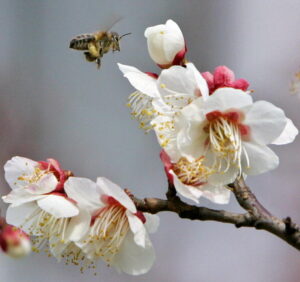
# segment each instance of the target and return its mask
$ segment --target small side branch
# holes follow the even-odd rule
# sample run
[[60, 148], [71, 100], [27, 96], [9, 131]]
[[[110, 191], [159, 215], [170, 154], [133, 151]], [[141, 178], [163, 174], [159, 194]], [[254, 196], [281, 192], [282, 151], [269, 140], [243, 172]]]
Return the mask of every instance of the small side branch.
[[242, 178], [235, 181], [232, 186], [232, 190], [239, 204], [247, 212], [243, 213], [235, 213], [222, 210], [217, 210], [188, 204], [184, 202], [176, 195], [176, 191], [172, 183], [170, 183], [166, 195], [167, 199], [151, 198], [139, 199], [131, 195], [132, 198], [138, 210], [154, 214], [165, 211], [177, 213], [179, 217], [193, 220], [210, 221], [214, 221], [233, 224], [237, 227], [252, 227], [270, 232], [271, 233], [282, 239], [300, 251], [300, 227], [296, 224], [288, 217], [282, 220], [272, 215], [268, 210], [263, 207], [251, 191]]

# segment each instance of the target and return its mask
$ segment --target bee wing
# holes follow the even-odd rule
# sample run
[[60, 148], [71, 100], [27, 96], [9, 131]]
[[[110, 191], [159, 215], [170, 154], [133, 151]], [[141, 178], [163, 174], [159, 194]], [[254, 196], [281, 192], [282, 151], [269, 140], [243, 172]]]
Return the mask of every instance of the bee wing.
[[123, 17], [119, 15], [110, 15], [109, 20], [108, 18], [105, 22], [107, 23], [103, 26], [102, 26], [101, 30], [105, 31], [105, 32], [109, 31], [112, 27], [120, 21], [121, 21]]

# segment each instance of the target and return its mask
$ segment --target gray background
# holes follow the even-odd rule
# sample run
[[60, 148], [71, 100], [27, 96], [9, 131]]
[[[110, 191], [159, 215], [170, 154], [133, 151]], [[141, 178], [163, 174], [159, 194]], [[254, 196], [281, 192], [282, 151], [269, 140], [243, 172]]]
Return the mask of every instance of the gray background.
[[[130, 118], [129, 111], [125, 106], [128, 94], [133, 90], [118, 70], [116, 62], [133, 65], [145, 71], [159, 71], [148, 56], [143, 32], [146, 27], [164, 22], [170, 17], [181, 25], [189, 50], [188, 57], [201, 71], [213, 70], [216, 65], [224, 64], [235, 70], [237, 76], [247, 78], [255, 91], [253, 95], [256, 100], [265, 99], [283, 108], [300, 128], [299, 98], [288, 93], [290, 79], [300, 64], [299, 1], [253, 0], [215, 0], [211, 1], [184, 0], [152, 1], [130, 0], [118, 1], [86, 0], [44, 0], [1, 0], [0, 19], [0, 149], [0, 166], [13, 155], [20, 155], [39, 160], [49, 157], [58, 158], [65, 169], [71, 169], [76, 175], [88, 177], [105, 176], [125, 187], [131, 188], [137, 196], [163, 196], [166, 188], [166, 182], [158, 155], [159, 148], [153, 133], [145, 135]], [[67, 266], [43, 255], [33, 255], [24, 260], [16, 261], [1, 255], [0, 260], [1, 281], [20, 281], [27, 282], [50, 281], [179, 281], [217, 281], [294, 282], [299, 281], [300, 254], [287, 244], [265, 232], [246, 229], [237, 229], [230, 225], [211, 222], [196, 222], [181, 220], [171, 213], [161, 214], [161, 225], [159, 231], [152, 236], [157, 255], [156, 263], [147, 275], [136, 277], [120, 274], [100, 263], [97, 277], [88, 272], [82, 275], [76, 267]], [[300, 138], [290, 146], [274, 147], [282, 162], [277, 170], [261, 176], [251, 177], [247, 180], [262, 203], [277, 215], [283, 217], [289, 215], [300, 223], [299, 150]], [[95, 30], [104, 26], [109, 15], [121, 15], [124, 19], [113, 28], [120, 33], [133, 32], [122, 41], [121, 52], [105, 56], [101, 70], [97, 71], [95, 65], [84, 62], [82, 54], [68, 49], [68, 42], [74, 35]], [[226, 210], [240, 211], [233, 197]], [[9, 192], [1, 174], [1, 195]], [[201, 205], [217, 208], [224, 208], [202, 200]]]

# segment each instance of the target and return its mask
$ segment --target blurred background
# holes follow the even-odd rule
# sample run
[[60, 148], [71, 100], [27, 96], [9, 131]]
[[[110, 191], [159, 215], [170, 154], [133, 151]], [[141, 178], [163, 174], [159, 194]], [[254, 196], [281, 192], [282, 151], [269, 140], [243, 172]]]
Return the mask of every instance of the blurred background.
[[[154, 0], [150, 1], [132, 0], [43, 0], [1, 0], [0, 16], [0, 166], [13, 156], [18, 155], [40, 160], [51, 157], [59, 160], [64, 168], [72, 170], [77, 175], [94, 179], [98, 176], [105, 176], [124, 187], [128, 187], [139, 197], [151, 196], [164, 197], [166, 182], [159, 156], [159, 147], [153, 133], [145, 135], [131, 119], [126, 104], [128, 94], [134, 91], [117, 67], [117, 62], [135, 66], [142, 70], [155, 72], [159, 71], [149, 58], [143, 33], [146, 27], [162, 23], [170, 18], [176, 21], [182, 29], [189, 50], [188, 57], [202, 71], [213, 70], [218, 65], [226, 65], [234, 70], [238, 78], [247, 78], [250, 82], [255, 100], [265, 99], [284, 109], [287, 115], [300, 127], [300, 97], [289, 95], [289, 83], [294, 73], [300, 67], [300, 2], [296, 0], [225, 0]], [[100, 263], [97, 277], [88, 272], [81, 274], [77, 268], [59, 263], [43, 254], [33, 255], [23, 260], [16, 261], [0, 254], [1, 281], [45, 282], [110, 281], [165, 281], [180, 282], [205, 281], [298, 282], [300, 274], [300, 253], [282, 241], [265, 232], [248, 229], [237, 229], [233, 226], [214, 222], [195, 222], [180, 219], [173, 213], [160, 213], [161, 225], [158, 232], [151, 237], [158, 255], [154, 267], [145, 275], [136, 277], [120, 274]], [[282, 162], [277, 170], [257, 177], [250, 177], [246, 180], [263, 204], [279, 217], [290, 216], [300, 224], [300, 162], [299, 155], [300, 137], [292, 145], [273, 147]], [[75, 35], [100, 29], [107, 24], [110, 14], [124, 17], [113, 29], [120, 34], [132, 32], [130, 36], [124, 38], [121, 43], [121, 52], [104, 56], [100, 72], [93, 63], [87, 63], [80, 52], [68, 49], [69, 40]], [[236, 211], [240, 210], [233, 197], [229, 205], [220, 207], [202, 199], [200, 205]], [[1, 173], [0, 178], [2, 195], [9, 191]], [[7, 209], [1, 202], [0, 206], [3, 212]]]

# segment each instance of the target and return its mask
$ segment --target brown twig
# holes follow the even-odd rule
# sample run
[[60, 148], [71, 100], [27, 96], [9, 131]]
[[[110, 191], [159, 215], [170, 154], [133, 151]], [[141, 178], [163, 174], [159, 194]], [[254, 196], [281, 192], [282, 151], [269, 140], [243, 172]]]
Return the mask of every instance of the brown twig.
[[168, 211], [176, 213], [179, 217], [194, 220], [208, 221], [207, 220], [233, 224], [237, 227], [252, 227], [270, 232], [282, 239], [300, 251], [300, 227], [297, 225], [288, 217], [282, 220], [274, 216], [262, 206], [255, 196], [251, 191], [242, 178], [235, 181], [231, 188], [239, 204], [246, 212], [241, 214], [230, 212], [223, 210], [216, 210], [204, 207], [190, 205], [184, 202], [176, 195], [176, 191], [172, 183], [169, 183], [167, 194], [166, 192], [167, 199], [150, 198], [146, 198], [142, 200], [137, 198], [132, 195], [132, 198], [135, 203], [138, 210], [154, 214], [164, 211]]

